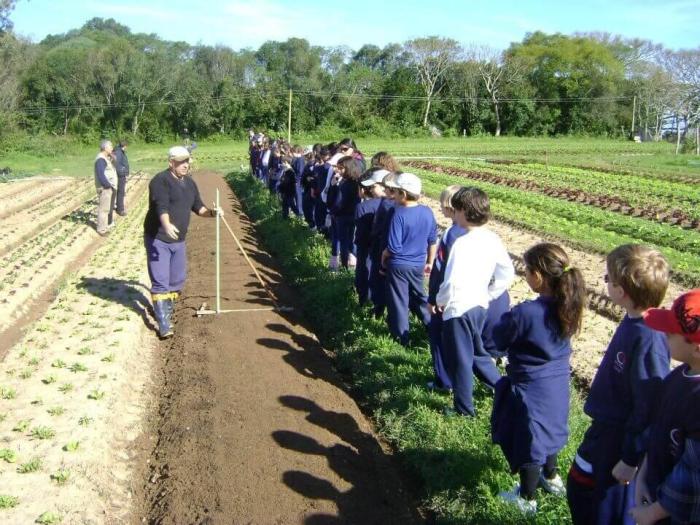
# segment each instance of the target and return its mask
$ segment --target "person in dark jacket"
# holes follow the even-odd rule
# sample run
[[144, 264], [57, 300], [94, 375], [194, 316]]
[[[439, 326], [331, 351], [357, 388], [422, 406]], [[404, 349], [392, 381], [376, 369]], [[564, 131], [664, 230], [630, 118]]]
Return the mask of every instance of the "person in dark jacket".
[[127, 214], [125, 206], [125, 191], [127, 179], [129, 172], [129, 165], [128, 158], [126, 154], [128, 143], [126, 140], [122, 140], [114, 150], [114, 156], [118, 182], [116, 196], [116, 213], [121, 216], [125, 216]]
[[202, 202], [196, 183], [189, 177], [190, 151], [181, 145], [170, 148], [168, 155], [169, 168], [155, 175], [149, 184], [149, 208], [144, 221], [144, 243], [147, 254], [147, 259], [154, 313], [158, 324], [160, 338], [172, 337], [173, 333], [170, 322], [173, 309], [173, 301], [177, 298], [186, 278], [186, 255], [185, 238], [189, 224], [191, 211], [200, 216], [214, 216], [222, 210], [208, 209]]

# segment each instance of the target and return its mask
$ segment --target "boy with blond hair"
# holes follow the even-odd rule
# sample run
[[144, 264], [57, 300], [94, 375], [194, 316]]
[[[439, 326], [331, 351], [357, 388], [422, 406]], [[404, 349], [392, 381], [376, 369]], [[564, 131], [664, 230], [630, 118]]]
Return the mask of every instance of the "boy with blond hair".
[[630, 485], [642, 457], [642, 435], [651, 422], [651, 408], [670, 366], [669, 352], [665, 337], [644, 324], [643, 317], [647, 310], [660, 305], [667, 290], [669, 279], [669, 266], [662, 254], [656, 249], [644, 245], [628, 244], [617, 247], [607, 256], [605, 281], [610, 299], [625, 310], [626, 314], [611, 340], [594, 379], [584, 407], [584, 412], [592, 418], [592, 422], [583, 439], [569, 473], [566, 493], [574, 525], [584, 524], [633, 523], [628, 512], [633, 503], [633, 489]]
[[666, 334], [672, 358], [682, 363], [664, 380], [660, 390], [652, 424], [649, 433], [647, 452], [636, 481], [635, 507], [629, 512], [636, 523], [642, 525], [657, 523], [700, 523], [700, 290], [696, 289], [682, 295], [675, 300], [671, 309], [650, 309], [643, 315], [646, 326]]

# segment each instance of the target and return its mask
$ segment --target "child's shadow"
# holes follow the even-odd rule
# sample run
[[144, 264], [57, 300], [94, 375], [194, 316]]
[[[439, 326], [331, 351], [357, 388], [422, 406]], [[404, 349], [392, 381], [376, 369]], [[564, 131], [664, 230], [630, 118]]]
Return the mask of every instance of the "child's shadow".
[[398, 479], [385, 475], [393, 470], [388, 465], [389, 459], [373, 436], [361, 430], [355, 419], [349, 414], [325, 410], [313, 401], [299, 396], [280, 396], [280, 401], [284, 406], [307, 413], [306, 420], [332, 433], [343, 442], [328, 446], [321, 444], [314, 438], [292, 431], [281, 430], [273, 432], [272, 437], [283, 448], [311, 455], [325, 456], [331, 469], [352, 488], [345, 491], [340, 490], [330, 481], [299, 470], [290, 470], [283, 474], [283, 482], [296, 492], [308, 498], [333, 501], [337, 505], [338, 515], [314, 514], [307, 517], [304, 522], [309, 525], [330, 525], [350, 523], [413, 523], [417, 521], [410, 506], [394, 495], [399, 492]]

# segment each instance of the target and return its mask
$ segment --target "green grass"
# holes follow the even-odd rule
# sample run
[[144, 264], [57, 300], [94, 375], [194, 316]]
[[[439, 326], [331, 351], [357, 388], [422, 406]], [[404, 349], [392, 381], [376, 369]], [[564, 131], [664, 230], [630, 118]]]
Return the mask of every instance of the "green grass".
[[[492, 400], [483, 387], [477, 386], [475, 393], [477, 419], [445, 419], [440, 411], [451, 403], [451, 397], [429, 392], [423, 386], [432, 376], [429, 351], [423, 328], [414, 324], [411, 329], [412, 348], [406, 349], [391, 340], [384, 322], [375, 320], [357, 304], [352, 291], [352, 276], [348, 273], [331, 274], [326, 268], [328, 253], [327, 242], [296, 221], [284, 221], [276, 204], [269, 200], [259, 184], [244, 175], [232, 174], [229, 181], [251, 217], [266, 247], [282, 265], [285, 280], [295, 286], [305, 317], [312, 325], [324, 346], [335, 351], [337, 368], [349, 376], [355, 390], [369, 409], [380, 432], [393, 446], [404, 465], [421, 487], [422, 505], [434, 513], [439, 523], [475, 523], [484, 524], [529, 523], [545, 524], [570, 522], [566, 501], [548, 495], [538, 494], [539, 511], [535, 517], [527, 519], [501, 504], [497, 497], [499, 491], [511, 488], [514, 483], [500, 449], [490, 443], [490, 416]], [[561, 472], [566, 472], [588, 422], [582, 411], [581, 395], [572, 388], [571, 433], [569, 443], [560, 456]]]
[[[387, 151], [397, 156], [447, 156], [517, 160], [616, 170], [621, 169], [663, 174], [693, 175], [698, 173], [697, 157], [692, 155], [673, 155], [674, 146], [665, 142], [636, 144], [629, 141], [598, 138], [563, 137], [559, 138], [521, 137], [419, 138], [369, 137], [356, 139], [359, 149], [369, 157], [378, 151]], [[77, 144], [73, 147], [56, 149], [60, 154], [37, 154], [12, 152], [3, 154], [3, 165], [12, 168], [12, 178], [36, 175], [57, 176], [92, 177], [92, 166], [98, 145]], [[199, 141], [194, 156], [197, 166], [225, 170], [237, 169], [241, 164], [247, 164], [247, 141]], [[131, 143], [128, 154], [132, 171], [142, 170], [152, 174], [166, 168], [166, 150], [179, 142], [175, 137], [162, 144]], [[323, 137], [300, 134], [292, 136], [292, 142], [303, 145], [336, 141], [342, 137]]]

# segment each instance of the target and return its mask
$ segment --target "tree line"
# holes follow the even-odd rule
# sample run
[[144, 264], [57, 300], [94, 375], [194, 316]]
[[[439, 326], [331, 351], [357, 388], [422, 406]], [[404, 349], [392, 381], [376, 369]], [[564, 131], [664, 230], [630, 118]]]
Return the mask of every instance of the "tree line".
[[0, 16], [0, 53], [4, 67], [0, 72], [0, 135], [15, 131], [86, 136], [133, 136], [149, 141], [161, 141], [186, 129], [196, 137], [239, 134], [251, 126], [274, 131], [286, 130], [290, 89], [292, 94], [292, 130], [299, 132], [412, 135], [440, 129], [444, 134], [543, 135], [577, 134], [619, 136], [634, 133], [657, 141], [670, 126], [681, 136], [698, 124], [700, 104], [700, 49], [672, 51], [642, 39], [627, 39], [607, 34], [558, 34], [532, 33], [501, 51], [482, 46], [464, 46], [452, 39], [432, 36], [379, 47], [369, 44], [358, 49], [314, 46], [302, 38], [266, 42], [256, 50], [165, 41], [154, 34], [135, 33], [112, 19], [94, 18], [78, 29], [33, 43], [15, 34], [7, 16]]

